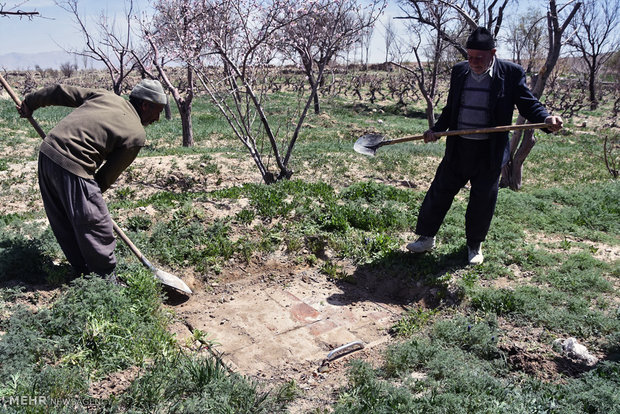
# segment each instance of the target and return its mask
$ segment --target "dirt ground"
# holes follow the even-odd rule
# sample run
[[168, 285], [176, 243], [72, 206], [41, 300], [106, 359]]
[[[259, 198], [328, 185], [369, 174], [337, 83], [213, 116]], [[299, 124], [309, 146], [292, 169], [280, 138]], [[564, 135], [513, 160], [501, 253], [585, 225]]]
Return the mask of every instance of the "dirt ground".
[[[301, 264], [282, 250], [263, 257], [254, 257], [249, 264], [229, 263], [215, 280], [192, 272], [175, 272], [196, 292], [187, 300], [172, 296], [167, 306], [175, 316], [171, 329], [180, 344], [193, 352], [215, 355], [234, 371], [273, 384], [294, 380], [304, 392], [291, 408], [291, 413], [302, 413], [327, 407], [335, 401], [335, 391], [346, 384], [347, 362], [354, 358], [363, 359], [376, 366], [380, 365], [384, 349], [395, 341], [389, 330], [408, 308], [438, 302], [438, 291], [406, 280], [386, 280], [377, 274], [366, 273], [345, 261], [337, 263], [347, 274], [355, 276], [356, 283], [330, 279], [316, 268]], [[252, 162], [214, 155], [212, 161], [219, 170], [205, 175], [197, 173], [203, 166], [197, 156], [139, 158], [106, 196], [110, 201], [118, 197], [119, 189], [130, 188], [137, 200], [162, 189], [208, 191], [218, 188], [224, 183], [228, 186], [261, 181]], [[574, 361], [563, 358], [553, 351], [543, 333], [516, 327], [503, 320], [501, 328], [506, 334], [500, 344], [514, 368], [546, 380], [556, 380], [562, 375], [578, 373], [582, 368]], [[0, 214], [15, 213], [42, 208], [36, 184], [36, 163], [32, 162], [10, 164], [8, 170], [0, 172], [0, 181], [14, 183], [3, 188], [0, 203]], [[337, 178], [342, 185], [362, 179], [374, 179], [405, 188], [425, 189], [429, 180], [422, 178], [397, 177], [389, 181], [381, 177], [367, 176], [352, 158], [348, 175]], [[130, 369], [92, 385], [91, 394], [102, 397], [122, 392], [139, 371]], [[209, 219], [233, 215], [247, 205], [246, 199], [208, 203], [203, 206]], [[528, 276], [514, 265], [512, 278], [493, 282], [502, 286], [528, 282]], [[602, 260], [617, 261], [620, 253], [616, 247], [596, 246]], [[312, 180], [334, 181], [327, 167], [319, 172], [312, 171]], [[120, 213], [126, 217], [136, 214], [156, 214], [149, 207]], [[560, 241], [536, 235], [534, 242], [543, 247]], [[193, 333], [199, 330], [207, 335], [201, 344]], [[355, 344], [340, 353], [332, 353], [346, 344]], [[48, 292], [42, 300], [39, 295], [34, 303], [55, 296]], [[16, 155], [23, 153], [24, 148], [15, 148]], [[301, 171], [296, 177], [306, 179]]]
[[[346, 361], [354, 357], [376, 362], [384, 348], [391, 339], [389, 329], [398, 319], [405, 308], [406, 298], [395, 296], [396, 288], [383, 290], [381, 286], [357, 285], [329, 280], [315, 269], [292, 266], [286, 257], [274, 257], [262, 263], [238, 270], [247, 276], [237, 278], [235, 274], [230, 282], [222, 281], [198, 292], [187, 301], [174, 307], [175, 319], [172, 329], [181, 343], [195, 347], [191, 332], [197, 329], [207, 333], [207, 346], [200, 347], [200, 352], [216, 353], [232, 370], [272, 384], [294, 380], [304, 392], [292, 411], [301, 413], [313, 408], [323, 407], [334, 401], [332, 393], [345, 382]], [[340, 347], [352, 343], [356, 344], [336, 354], [329, 354]]]

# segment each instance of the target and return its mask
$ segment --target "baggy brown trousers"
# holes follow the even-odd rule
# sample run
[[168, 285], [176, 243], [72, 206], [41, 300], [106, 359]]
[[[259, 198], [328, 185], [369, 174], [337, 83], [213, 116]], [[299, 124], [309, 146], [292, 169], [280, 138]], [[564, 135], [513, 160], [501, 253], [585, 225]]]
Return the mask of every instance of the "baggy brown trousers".
[[38, 168], [39, 185], [46, 213], [52, 230], [67, 259], [78, 274], [84, 274], [95, 273], [101, 276], [107, 275], [114, 271], [116, 264], [114, 252], [116, 241], [114, 236], [111, 217], [97, 182], [93, 179], [86, 179], [78, 176], [64, 169], [52, 161], [45, 155], [40, 152]]

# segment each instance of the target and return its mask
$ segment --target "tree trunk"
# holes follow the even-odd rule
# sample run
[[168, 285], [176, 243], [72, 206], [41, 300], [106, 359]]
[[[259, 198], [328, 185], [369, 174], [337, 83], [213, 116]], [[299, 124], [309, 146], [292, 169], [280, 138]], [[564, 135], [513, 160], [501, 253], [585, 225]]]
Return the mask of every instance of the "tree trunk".
[[[563, 33], [581, 5], [581, 3], [576, 3], [564, 22], [560, 25], [558, 18], [558, 12], [555, 0], [549, 0], [549, 11], [547, 14], [547, 18], [549, 37], [549, 48], [546, 60], [535, 79], [533, 79], [534, 86], [531, 91], [537, 99], [542, 96], [547, 80], [556, 66], [561, 51]], [[502, 169], [502, 174], [500, 185], [504, 187], [508, 187], [514, 190], [519, 190], [522, 185], [522, 179], [523, 163], [535, 145], [534, 130], [527, 130], [522, 134], [515, 132], [510, 143], [511, 155], [510, 159], [506, 166]], [[524, 124], [526, 120], [520, 115], [516, 124]], [[517, 146], [521, 137], [523, 142]]]
[[[191, 118], [192, 104], [194, 93], [193, 69], [189, 64], [186, 68], [187, 80], [188, 85], [186, 97], [182, 97], [178, 89], [171, 82], [164, 68], [163, 59], [160, 61], [158, 48], [148, 32], [145, 32], [145, 36], [151, 47], [153, 54], [153, 63], [156, 68], [163, 83], [170, 92], [177, 106], [181, 120], [182, 126], [182, 145], [185, 147], [192, 147], [194, 143]], [[148, 74], [148, 71], [141, 61], [138, 62], [144, 72]], [[166, 117], [168, 120], [169, 106], [169, 101], [166, 106]], [[155, 78], [151, 73], [150, 75], [154, 80]]]
[[[500, 182], [500, 187], [507, 187], [517, 192], [522, 186], [522, 179], [523, 163], [533, 148], [536, 142], [534, 135], [534, 130], [518, 130], [513, 132], [510, 142], [510, 158], [508, 162], [502, 169], [502, 174]], [[525, 123], [525, 119], [519, 115], [517, 122], [518, 125]]]
[[115, 94], [120, 96], [122, 92], [122, 84], [123, 78], [120, 76], [114, 79], [113, 77], [113, 91]]
[[596, 110], [598, 106], [598, 101], [596, 97], [596, 72], [593, 68], [590, 71], [588, 86], [589, 86], [589, 93], [590, 109], [592, 110]]
[[[170, 90], [177, 104], [182, 125], [182, 145], [185, 147], [192, 147], [194, 144], [192, 124], [191, 118], [193, 95], [194, 97], [193, 88], [193, 70], [188, 64], [186, 70], [188, 86], [186, 96], [182, 98], [177, 88], [173, 87], [167, 76], [163, 77]], [[163, 71], [163, 68], [160, 69], [160, 75]]]
[[426, 106], [426, 111], [427, 119], [429, 126], [429, 128], [433, 127], [435, 123], [434, 110], [434, 105], [431, 97], [427, 96], [427, 94], [423, 94], [427, 105]]
[[179, 114], [181, 119], [182, 129], [182, 143], [183, 147], [192, 147], [194, 144], [191, 115], [192, 108], [191, 101], [185, 100], [182, 104], [178, 105], [179, 109]]
[[[319, 98], [318, 89], [314, 96], [314, 112], [316, 115], [320, 114], [321, 109], [320, 106], [320, 102]], [[314, 85], [310, 85], [312, 86], [313, 89], [314, 87]]]

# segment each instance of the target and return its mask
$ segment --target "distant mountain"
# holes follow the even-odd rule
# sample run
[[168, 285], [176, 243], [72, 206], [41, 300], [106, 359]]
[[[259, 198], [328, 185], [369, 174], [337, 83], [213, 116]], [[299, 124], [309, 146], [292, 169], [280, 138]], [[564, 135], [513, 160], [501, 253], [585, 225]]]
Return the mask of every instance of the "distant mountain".
[[[34, 69], [37, 65], [43, 69], [59, 69], [62, 64], [69, 62], [77, 65], [79, 69], [84, 69], [84, 63], [83, 58], [61, 50], [39, 53], [11, 53], [0, 55], [0, 69], [11, 70], [23, 70]], [[100, 62], [89, 61], [88, 68], [101, 68]]]

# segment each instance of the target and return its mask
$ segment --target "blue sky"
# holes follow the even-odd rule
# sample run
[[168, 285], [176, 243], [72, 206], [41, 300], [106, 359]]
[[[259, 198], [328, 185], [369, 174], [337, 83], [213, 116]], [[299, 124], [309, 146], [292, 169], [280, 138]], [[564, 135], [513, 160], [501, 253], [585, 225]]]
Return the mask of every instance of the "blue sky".
[[[24, 53], [36, 53], [53, 51], [62, 49], [81, 48], [83, 43], [81, 34], [72, 19], [72, 15], [56, 5], [53, 0], [30, 0], [19, 6], [19, 10], [30, 11], [38, 11], [41, 17], [36, 17], [32, 19], [12, 17], [0, 18], [0, 45], [0, 55], [13, 52]], [[107, 14], [111, 16], [117, 13], [123, 13], [124, 1], [120, 0], [79, 0], [78, 7], [89, 22], [96, 21], [99, 14], [102, 10], [106, 10]], [[12, 6], [23, 2], [23, 0], [1, 0], [5, 5], [5, 10], [10, 10]], [[134, 4], [140, 8], [148, 4], [146, 0], [134, 0]]]
[[[18, 8], [25, 11], [38, 11], [41, 17], [36, 17], [31, 20], [24, 18], [20, 19], [16, 17], [0, 18], [0, 39], [6, 40], [0, 43], [0, 55], [8, 53], [37, 53], [53, 51], [64, 49], [81, 49], [83, 44], [81, 33], [72, 19], [72, 15], [56, 5], [53, 0], [29, 0]], [[88, 22], [96, 22], [101, 11], [105, 10], [109, 17], [119, 12], [122, 17], [125, 2], [121, 0], [78, 0], [78, 6]], [[378, 60], [384, 56], [383, 47], [383, 26], [379, 23], [375, 30], [373, 49]], [[395, 1], [391, 0], [386, 15], [381, 19], [400, 14]], [[146, 10], [148, 6], [148, 0], [134, 0], [134, 6], [139, 10]], [[8, 11], [14, 4], [20, 3], [24, 0], [0, 0]]]
[[[19, 6], [20, 10], [31, 11], [38, 11], [41, 16], [32, 19], [12, 17], [8, 18], [0, 18], [0, 49], [0, 55], [13, 52], [26, 53], [37, 53], [53, 51], [64, 49], [82, 49], [83, 43], [81, 34], [72, 20], [72, 15], [56, 5], [53, 0], [29, 0]], [[79, 0], [78, 4], [82, 15], [86, 17], [86, 22], [96, 22], [101, 11], [105, 10], [109, 17], [115, 14], [123, 14], [125, 0]], [[384, 47], [384, 29], [382, 24], [378, 23], [375, 28], [371, 54], [371, 61], [383, 61], [385, 56]], [[381, 19], [382, 23], [391, 17], [403, 15], [398, 6], [396, 0], [389, 0], [388, 9]], [[148, 0], [134, 0], [134, 7], [138, 10], [148, 10]], [[5, 6], [8, 11], [13, 5], [22, 3], [24, 0], [0, 0]], [[407, 35], [403, 20], [396, 20], [395, 24], [402, 35]], [[530, 0], [520, 0], [521, 5], [529, 4]], [[500, 48], [500, 57], [509, 57], [502, 53]]]

